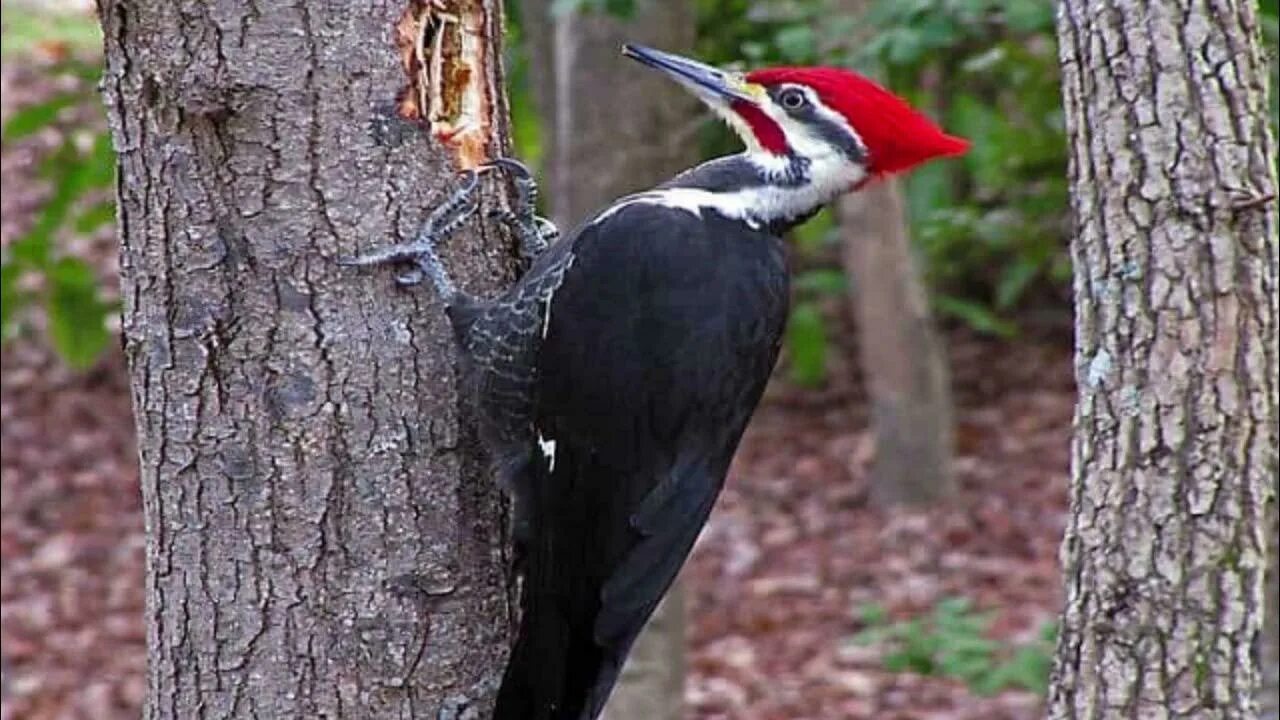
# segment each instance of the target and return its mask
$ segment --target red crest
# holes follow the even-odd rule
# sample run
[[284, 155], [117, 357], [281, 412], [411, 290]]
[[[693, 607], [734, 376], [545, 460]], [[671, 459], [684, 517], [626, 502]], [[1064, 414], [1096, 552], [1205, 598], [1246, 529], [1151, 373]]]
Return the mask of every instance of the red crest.
[[968, 141], [945, 133], [931, 120], [913, 108], [905, 101], [866, 77], [846, 69], [826, 67], [779, 67], [756, 70], [746, 74], [747, 81], [767, 86], [789, 83], [807, 86], [815, 91], [823, 103], [843, 116], [862, 139], [869, 153], [869, 172], [880, 175], [900, 172], [934, 158], [963, 154], [969, 146]]

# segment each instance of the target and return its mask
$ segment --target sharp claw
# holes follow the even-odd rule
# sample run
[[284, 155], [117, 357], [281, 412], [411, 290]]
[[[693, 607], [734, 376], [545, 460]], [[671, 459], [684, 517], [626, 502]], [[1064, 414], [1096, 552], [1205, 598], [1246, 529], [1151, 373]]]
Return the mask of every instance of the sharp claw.
[[503, 157], [498, 157], [482, 165], [481, 168], [499, 168], [504, 169], [519, 179], [528, 179], [533, 177], [532, 171], [523, 163], [513, 158]]
[[424, 272], [420, 269], [415, 267], [396, 276], [395, 281], [398, 286], [403, 287], [411, 287], [420, 284], [424, 278]]

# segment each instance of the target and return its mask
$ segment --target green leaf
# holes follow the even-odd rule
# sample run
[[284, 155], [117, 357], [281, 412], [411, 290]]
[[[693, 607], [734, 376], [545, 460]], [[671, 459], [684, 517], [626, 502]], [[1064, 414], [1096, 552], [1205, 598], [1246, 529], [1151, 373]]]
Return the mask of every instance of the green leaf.
[[828, 268], [804, 271], [794, 278], [793, 285], [796, 292], [819, 296], [842, 295], [848, 291], [849, 286], [848, 279], [842, 270]]
[[774, 37], [774, 42], [784, 60], [795, 63], [802, 63], [811, 61], [816, 53], [816, 39], [813, 29], [809, 23], [790, 25], [779, 30]]
[[116, 156], [110, 136], [106, 133], [100, 133], [94, 137], [93, 145], [84, 160], [83, 169], [84, 176], [82, 181], [85, 188], [98, 188], [109, 187], [114, 184], [116, 167]]
[[1006, 664], [999, 669], [1003, 685], [1020, 687], [1041, 694], [1047, 693], [1048, 681], [1052, 665], [1051, 649], [1047, 650], [1037, 647], [1025, 646], [1018, 649]]
[[954, 132], [971, 140], [971, 147], [964, 157], [965, 163], [981, 186], [994, 190], [1003, 189], [1013, 178], [1007, 170], [1011, 149], [1010, 138], [1012, 134], [1008, 119], [1001, 113], [971, 94], [962, 93], [953, 98], [948, 114], [948, 123]]
[[945, 597], [936, 604], [934, 614], [936, 618], [956, 617], [960, 617], [968, 614], [973, 608], [973, 602], [968, 598], [960, 596]]
[[882, 605], [873, 602], [869, 602], [862, 605], [858, 610], [857, 615], [861, 622], [869, 626], [878, 626], [885, 625], [888, 620], [888, 612]]
[[108, 344], [110, 337], [105, 322], [111, 308], [100, 298], [98, 281], [91, 267], [83, 261], [75, 258], [65, 258], [53, 264], [47, 273], [48, 291], [46, 310], [48, 315], [50, 336], [54, 347], [65, 362], [76, 369], [86, 369], [94, 364]]
[[1012, 322], [998, 316], [986, 306], [969, 300], [947, 295], [937, 295], [933, 297], [935, 309], [941, 314], [961, 320], [976, 331], [1004, 338], [1014, 337], [1017, 333], [1017, 326]]
[[1002, 272], [996, 287], [995, 300], [995, 306], [998, 310], [1005, 311], [1010, 309], [1020, 300], [1032, 281], [1039, 276], [1041, 264], [1030, 261], [1024, 257], [1015, 257], [1011, 264], [1007, 265]]
[[1004, 0], [1003, 20], [1013, 31], [1023, 33], [1052, 32], [1054, 28], [1054, 3], [1043, 0]]
[[805, 386], [818, 386], [826, 379], [826, 359], [828, 343], [825, 322], [820, 309], [814, 302], [802, 302], [795, 305], [792, 310], [786, 333], [787, 345], [789, 352], [791, 378], [796, 383]]
[[635, 10], [635, 0], [553, 0], [550, 11], [553, 16], [561, 16], [574, 13], [583, 13], [602, 12], [619, 19], [628, 19], [634, 16]]
[[114, 221], [115, 217], [115, 204], [113, 200], [104, 200], [92, 205], [78, 215], [74, 222], [74, 228], [77, 233], [84, 235], [91, 234], [99, 228]]
[[4, 124], [0, 134], [0, 142], [7, 143], [32, 134], [52, 125], [63, 110], [82, 102], [85, 98], [84, 94], [79, 92], [61, 93], [43, 102], [24, 107], [13, 114]]
[[870, 627], [856, 633], [852, 636], [852, 640], [855, 645], [864, 646], [868, 646], [881, 644], [891, 637], [891, 634], [887, 628], [879, 627]]
[[990, 656], [967, 655], [949, 657], [939, 662], [938, 667], [940, 674], [968, 681], [972, 681], [989, 674], [994, 669]]
[[14, 257], [35, 267], [43, 267], [48, 265], [53, 236], [64, 223], [74, 202], [85, 190], [83, 165], [74, 161], [53, 166], [53, 194], [46, 200], [31, 228], [15, 242], [11, 249]]
[[19, 309], [28, 302], [29, 298], [19, 289], [18, 285], [24, 272], [24, 268], [16, 263], [10, 262], [0, 265], [0, 341], [8, 340], [13, 330], [13, 321]]
[[791, 231], [791, 236], [797, 248], [806, 256], [818, 255], [825, 247], [839, 242], [839, 234], [834, 215], [829, 208], [824, 208], [808, 221]]
[[913, 28], [903, 27], [891, 32], [887, 40], [885, 50], [885, 63], [891, 66], [902, 66], [913, 65], [922, 59], [927, 49], [924, 39], [919, 31]]

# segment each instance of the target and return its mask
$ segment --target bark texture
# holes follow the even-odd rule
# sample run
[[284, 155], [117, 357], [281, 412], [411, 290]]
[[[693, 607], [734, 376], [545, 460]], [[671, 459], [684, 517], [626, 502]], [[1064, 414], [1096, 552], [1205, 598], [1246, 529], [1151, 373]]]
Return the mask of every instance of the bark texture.
[[[396, 97], [407, 81], [394, 38], [405, 4], [392, 3], [105, 0], [100, 7], [106, 42], [105, 96], [117, 149], [124, 334], [136, 408], [147, 535], [149, 683], [146, 718], [458, 718], [485, 715], [503, 668], [508, 636], [504, 505], [468, 425], [460, 420], [451, 337], [440, 304], [428, 288], [397, 291], [388, 271], [360, 272], [336, 266], [333, 259], [410, 238], [432, 198], [452, 175], [447, 154], [428, 139], [422, 125], [396, 116]], [[511, 255], [506, 242], [484, 229], [464, 231], [445, 245], [446, 260], [468, 289], [492, 292], [506, 277]], [[475, 71], [504, 118], [497, 48], [501, 18], [497, 0], [475, 0], [459, 11], [485, 38], [485, 57]], [[505, 142], [500, 125], [490, 139], [492, 149]]]
[[955, 494], [956, 486], [951, 470], [954, 440], [953, 413], [949, 373], [942, 346], [931, 324], [927, 293], [912, 250], [901, 189], [896, 181], [883, 181], [844, 198], [839, 205], [840, 223], [844, 237], [844, 265], [853, 282], [853, 303], [858, 322], [861, 363], [871, 399], [876, 450], [872, 473], [872, 495], [879, 504], [935, 502]]
[[[620, 57], [623, 42], [646, 44], [679, 53], [691, 53], [696, 34], [691, 4], [638, 0], [634, 16], [624, 20], [601, 13], [551, 13], [547, 0], [526, 0], [522, 5], [531, 58], [530, 72], [547, 143], [545, 175], [551, 216], [566, 233], [595, 211], [621, 196], [653, 186], [696, 162], [696, 130], [701, 120], [698, 102], [669, 79]], [[679, 720], [683, 715], [685, 632], [682, 580], [677, 579], [637, 640], [602, 716], [606, 720]]]
[[1267, 518], [1275, 498], [1277, 465], [1277, 235], [1275, 163], [1265, 104], [1266, 65], [1259, 45], [1256, 4], [1245, 0], [1065, 0], [1059, 20], [1074, 218], [1078, 404], [1075, 421], [1070, 520], [1063, 546], [1066, 600], [1049, 703], [1052, 718], [1240, 718], [1256, 718], [1257, 657], [1263, 605]]
[[1258, 696], [1261, 720], [1280, 720], [1280, 514], [1273, 502], [1270, 523], [1270, 544], [1264, 608], [1264, 624], [1261, 662], [1262, 680]]

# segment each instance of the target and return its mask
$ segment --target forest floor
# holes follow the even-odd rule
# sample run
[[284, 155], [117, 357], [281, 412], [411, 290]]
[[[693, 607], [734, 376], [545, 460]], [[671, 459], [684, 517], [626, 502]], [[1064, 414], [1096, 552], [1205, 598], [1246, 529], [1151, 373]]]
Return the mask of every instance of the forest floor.
[[[959, 496], [934, 510], [882, 510], [869, 504], [868, 471], [874, 451], [865, 397], [854, 366], [852, 340], [833, 359], [829, 385], [809, 391], [775, 380], [748, 432], [726, 489], [686, 571], [690, 651], [687, 696], [690, 718], [743, 720], [1018, 720], [1040, 716], [1037, 693], [1014, 689], [983, 697], [958, 679], [885, 669], [892, 646], [852, 642], [866, 624], [861, 608], [878, 605], [891, 622], [926, 616], [944, 599], [967, 598], [989, 615], [998, 658], [1035, 639], [1060, 606], [1057, 549], [1066, 513], [1066, 481], [1073, 388], [1068, 343], [1060, 336], [999, 341], [951, 330], [948, 335], [956, 400]], [[87, 374], [64, 369], [37, 338], [24, 335], [4, 346], [0, 378], [0, 698], [0, 720], [135, 719], [144, 693], [144, 541], [128, 383], [118, 349]], [[0, 236], [7, 244], [30, 223], [42, 195], [31, 170], [42, 145], [38, 138], [3, 153]], [[114, 239], [102, 235], [68, 249], [97, 262], [110, 286], [115, 270]], [[30, 95], [6, 68], [3, 76], [6, 107]], [[939, 638], [927, 633], [916, 636], [924, 645]]]
[[[1056, 554], [1065, 516], [1067, 454], [1072, 392], [1068, 353], [1057, 343], [997, 343], [951, 334], [957, 400], [960, 497], [937, 509], [881, 511], [868, 504], [867, 470], [874, 451], [857, 382], [815, 393], [776, 383], [750, 427], [722, 498], [685, 574], [690, 650], [687, 696], [691, 718], [855, 720], [1028, 720], [1039, 716], [1039, 697], [1028, 691], [1007, 691], [984, 698], [956, 679], [884, 670], [884, 647], [858, 645], [851, 638], [864, 627], [858, 609], [875, 603], [895, 620], [926, 616], [941, 599], [965, 597], [994, 615], [989, 635], [1004, 645], [1031, 642], [1059, 608], [1059, 581]], [[0, 494], [0, 634], [3, 668], [3, 720], [136, 718], [144, 687], [143, 571], [144, 541], [127, 379], [117, 352], [88, 374], [72, 374], [35, 342], [14, 342], [3, 352], [2, 401], [3, 452]]]

